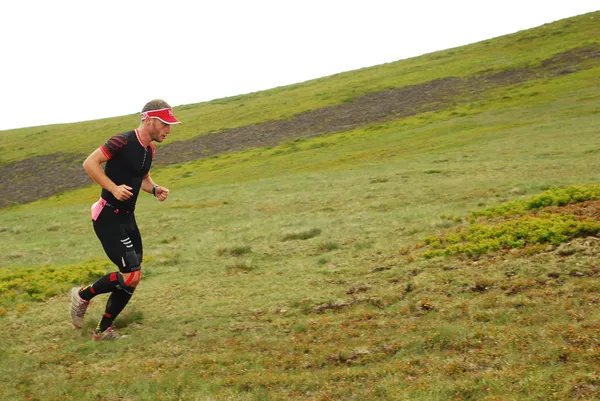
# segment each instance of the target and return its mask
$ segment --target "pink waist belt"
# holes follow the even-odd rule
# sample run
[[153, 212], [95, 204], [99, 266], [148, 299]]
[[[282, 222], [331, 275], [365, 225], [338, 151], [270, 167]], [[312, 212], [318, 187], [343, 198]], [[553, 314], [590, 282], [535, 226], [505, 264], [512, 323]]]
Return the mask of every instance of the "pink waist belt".
[[114, 210], [115, 214], [123, 213], [128, 214], [132, 214], [133, 210], [119, 209], [109, 203], [103, 198], [98, 198], [100, 199], [91, 206], [91, 211], [92, 221], [96, 221], [98, 217], [104, 208], [104, 207], [108, 207]]

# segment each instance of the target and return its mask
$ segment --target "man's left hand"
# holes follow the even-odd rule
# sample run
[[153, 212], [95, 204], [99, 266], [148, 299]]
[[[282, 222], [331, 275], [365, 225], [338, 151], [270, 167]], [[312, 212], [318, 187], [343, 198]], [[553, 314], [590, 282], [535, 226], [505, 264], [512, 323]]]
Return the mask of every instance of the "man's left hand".
[[168, 188], [162, 187], [163, 186], [158, 186], [156, 189], [156, 196], [158, 200], [162, 202], [163, 201], [167, 199], [169, 192]]

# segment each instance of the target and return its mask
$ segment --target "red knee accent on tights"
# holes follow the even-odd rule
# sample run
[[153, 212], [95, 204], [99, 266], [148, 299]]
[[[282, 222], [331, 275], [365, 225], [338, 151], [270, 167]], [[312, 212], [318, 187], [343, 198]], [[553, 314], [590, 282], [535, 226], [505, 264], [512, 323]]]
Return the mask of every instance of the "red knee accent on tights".
[[118, 281], [117, 280], [117, 274], [118, 273], [114, 272], [110, 274], [109, 278], [110, 282]]
[[129, 276], [125, 283], [126, 286], [130, 286], [129, 285], [133, 280], [138, 278], [140, 274], [139, 270], [138, 270], [129, 275]]
[[110, 318], [112, 315], [111, 314], [106, 312], [105, 314], [104, 312], [104, 316], [107, 318]]

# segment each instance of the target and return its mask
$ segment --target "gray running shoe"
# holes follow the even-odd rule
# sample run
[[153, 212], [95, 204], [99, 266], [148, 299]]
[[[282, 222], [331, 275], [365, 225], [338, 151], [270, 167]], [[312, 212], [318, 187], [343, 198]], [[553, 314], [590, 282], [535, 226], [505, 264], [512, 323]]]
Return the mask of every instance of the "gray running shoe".
[[71, 295], [70, 314], [73, 325], [78, 328], [83, 328], [84, 316], [90, 302], [82, 299], [79, 294], [80, 287], [74, 287], [71, 291]]
[[122, 337], [121, 335], [120, 335], [110, 327], [104, 331], [100, 333], [99, 334], [96, 330], [92, 334], [92, 339], [95, 341], [108, 341], [118, 339]]

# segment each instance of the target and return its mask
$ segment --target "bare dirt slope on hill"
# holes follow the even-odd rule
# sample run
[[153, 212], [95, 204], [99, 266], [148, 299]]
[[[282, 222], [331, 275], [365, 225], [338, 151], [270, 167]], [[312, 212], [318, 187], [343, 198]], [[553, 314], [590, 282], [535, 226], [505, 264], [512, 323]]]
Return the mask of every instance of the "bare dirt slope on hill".
[[[448, 77], [428, 82], [365, 95], [341, 104], [301, 113], [288, 120], [273, 121], [231, 129], [222, 132], [164, 145], [158, 149], [155, 165], [170, 165], [207, 157], [217, 154], [255, 148], [272, 146], [291, 140], [350, 130], [368, 124], [396, 120], [425, 112], [443, 109], [456, 104], [477, 100], [488, 90], [540, 78], [549, 78], [576, 72], [600, 61], [600, 47], [594, 46], [567, 51], [557, 55], [541, 63], [538, 67], [529, 69], [516, 69], [464, 78]], [[25, 203], [90, 184], [90, 180], [80, 166], [87, 155], [69, 155], [62, 152], [24, 160], [0, 168], [0, 208], [16, 203]]]
[[285, 141], [350, 130], [371, 123], [395, 120], [425, 112], [443, 109], [458, 103], [476, 100], [488, 89], [516, 84], [537, 78], [558, 76], [575, 72], [579, 69], [582, 61], [592, 59], [600, 60], [600, 47], [578, 49], [563, 53], [543, 62], [539, 69], [516, 69], [490, 74], [463, 78], [449, 77], [428, 82], [365, 95], [346, 103], [301, 113], [288, 120], [274, 121], [232, 129], [216, 134], [200, 136], [187, 141], [177, 142], [161, 148], [157, 158], [157, 164], [167, 165], [179, 163], [226, 152], [243, 150], [248, 148], [273, 146]]

